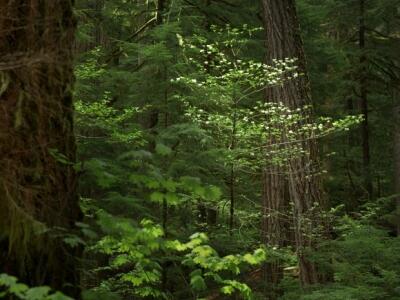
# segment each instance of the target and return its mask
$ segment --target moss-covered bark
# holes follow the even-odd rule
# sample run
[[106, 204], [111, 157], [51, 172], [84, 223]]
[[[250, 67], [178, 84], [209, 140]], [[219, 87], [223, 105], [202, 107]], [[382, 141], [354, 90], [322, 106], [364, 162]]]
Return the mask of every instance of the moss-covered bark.
[[63, 290], [75, 297], [79, 290], [66, 285], [78, 286], [78, 273], [76, 269], [76, 255], [80, 252], [63, 244], [63, 234], [73, 228], [80, 215], [76, 190], [77, 178], [73, 167], [76, 149], [73, 131], [73, 111], [72, 100], [73, 66], [72, 50], [75, 27], [75, 22], [72, 11], [73, 0], [0, 0], [0, 156], [0, 272], [12, 273], [30, 285], [49, 285], [54, 288]]

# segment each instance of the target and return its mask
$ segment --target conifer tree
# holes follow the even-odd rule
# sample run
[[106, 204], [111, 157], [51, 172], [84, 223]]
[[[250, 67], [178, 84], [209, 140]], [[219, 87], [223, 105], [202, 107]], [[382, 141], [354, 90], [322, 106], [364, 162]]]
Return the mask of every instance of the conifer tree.
[[[306, 63], [295, 4], [293, 0], [265, 0], [262, 1], [267, 51], [267, 62], [271, 62], [275, 59], [297, 58], [298, 72], [302, 75], [295, 79], [287, 81], [282, 85], [266, 89], [266, 101], [281, 102], [292, 109], [300, 108], [311, 103], [308, 79], [306, 75]], [[306, 256], [307, 248], [313, 247], [312, 230], [320, 223], [316, 220], [317, 214], [312, 213], [314, 206], [322, 204], [322, 193], [320, 180], [316, 175], [318, 168], [318, 154], [315, 140], [306, 140], [301, 143], [306, 154], [300, 158], [293, 158], [289, 162], [285, 171], [288, 184], [289, 199], [293, 204], [293, 220], [295, 245], [299, 261], [301, 282], [306, 285], [319, 282], [316, 267]], [[284, 181], [280, 174], [281, 170], [266, 170], [264, 189], [264, 211], [265, 225], [264, 234], [268, 236], [271, 242], [281, 244], [283, 227], [281, 217], [283, 207], [289, 207], [289, 203], [284, 203]], [[276, 216], [269, 222], [268, 217], [272, 215]]]

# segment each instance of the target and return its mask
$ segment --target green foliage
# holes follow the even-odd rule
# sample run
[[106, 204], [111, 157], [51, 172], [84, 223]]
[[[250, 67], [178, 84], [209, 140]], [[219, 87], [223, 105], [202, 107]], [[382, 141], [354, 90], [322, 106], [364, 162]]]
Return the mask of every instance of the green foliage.
[[[193, 234], [188, 242], [184, 243], [177, 240], [165, 239], [165, 233], [161, 227], [148, 220], [141, 221], [140, 227], [136, 227], [130, 219], [118, 219], [103, 212], [99, 212], [99, 223], [106, 235], [92, 247], [92, 251], [97, 251], [112, 257], [108, 266], [98, 269], [115, 270], [116, 275], [103, 282], [99, 289], [111, 292], [126, 293], [144, 298], [150, 296], [157, 299], [168, 298], [172, 296], [159, 288], [162, 280], [163, 263], [166, 259], [171, 260], [175, 264], [181, 264], [193, 270], [190, 274], [190, 288], [197, 293], [207, 293], [207, 281], [212, 281], [216, 284], [221, 286], [221, 294], [231, 294], [235, 291], [240, 292], [246, 299], [251, 297], [251, 290], [247, 285], [231, 279], [224, 279], [227, 274], [238, 275], [245, 265], [257, 266], [266, 260], [265, 253], [262, 249], [258, 249], [253, 252], [242, 255], [228, 255], [221, 258], [214, 249], [206, 244], [209, 238], [203, 233]], [[118, 271], [125, 266], [133, 270], [126, 272]], [[115, 286], [120, 287], [115, 290]]]
[[[360, 113], [360, 76], [367, 76], [368, 102], [369, 143], [371, 164], [371, 173], [375, 193], [373, 199], [393, 194], [392, 178], [393, 174], [393, 132], [397, 126], [392, 113], [396, 100], [393, 93], [393, 89], [400, 75], [396, 66], [398, 46], [392, 36], [398, 34], [399, 22], [392, 16], [396, 6], [392, 0], [376, 1], [366, 1], [364, 18], [366, 29], [365, 58], [366, 75], [361, 72], [360, 51], [358, 41], [360, 1], [326, 1], [302, 0], [297, 3], [308, 57], [313, 58], [308, 61], [313, 95], [316, 105], [317, 112], [334, 116], [341, 116]], [[363, 163], [361, 135], [353, 128], [347, 135], [340, 135], [326, 141], [327, 147], [333, 154], [330, 159], [335, 167], [330, 170], [331, 175], [327, 181], [327, 187], [333, 204], [338, 205], [344, 202], [350, 211], [356, 206], [364, 204], [367, 198], [364, 187], [362, 167]]]
[[259, 169], [269, 165], [277, 165], [284, 166], [289, 159], [305, 155], [302, 144], [306, 140], [320, 138], [341, 131], [348, 131], [350, 127], [363, 121], [361, 116], [349, 116], [336, 120], [329, 117], [322, 117], [313, 123], [310, 117], [312, 113], [311, 107], [298, 108], [293, 110], [280, 103], [263, 102], [259, 100], [261, 91], [269, 87], [280, 85], [299, 76], [296, 70], [295, 59], [275, 60], [273, 65], [269, 65], [249, 59], [241, 58], [252, 33], [260, 29], [249, 29], [246, 24], [242, 29], [233, 28], [227, 24], [226, 28], [220, 29], [214, 26], [210, 27], [214, 34], [212, 42], [202, 36], [194, 35], [187, 41], [178, 36], [185, 58], [193, 67], [194, 71], [185, 76], [180, 76], [173, 80], [175, 84], [188, 88], [191, 92], [178, 96], [186, 108], [186, 116], [189, 122], [193, 122], [211, 135], [214, 145], [225, 158], [226, 164], [242, 171], [261, 172]]
[[[324, 247], [314, 254], [315, 259], [330, 263], [324, 265], [332, 270], [333, 276], [333, 282], [325, 285], [312, 287], [311, 292], [303, 294], [300, 298], [298, 297], [299, 291], [293, 292], [288, 292], [283, 299], [302, 299], [306, 300], [327, 299], [372, 299], [400, 299], [399, 286], [400, 288], [400, 262], [396, 255], [400, 249], [400, 240], [389, 236], [385, 230], [379, 229], [364, 222], [357, 221], [347, 216], [338, 219], [335, 229], [339, 237], [332, 241], [327, 242]], [[290, 280], [285, 283], [289, 284]]]
[[107, 94], [110, 93], [105, 92], [104, 98], [98, 101], [91, 103], [84, 103], [80, 101], [75, 101], [75, 108], [77, 112], [76, 117], [76, 122], [77, 126], [81, 126], [85, 125], [85, 132], [96, 132], [95, 136], [84, 136], [78, 135], [79, 138], [88, 139], [94, 139], [99, 138], [112, 143], [117, 143], [117, 142], [130, 144], [133, 143], [139, 143], [141, 136], [140, 132], [136, 126], [132, 126], [132, 118], [139, 112], [139, 108], [127, 108], [120, 110], [115, 109], [109, 104], [111, 100]]
[[[84, 283], [88, 289], [84, 293], [84, 299], [217, 299], [252, 298], [251, 288], [260, 292], [266, 289], [264, 279], [251, 277], [265, 260], [283, 263], [285, 268], [284, 299], [397, 299], [399, 268], [396, 258], [397, 241], [384, 230], [393, 227], [396, 216], [390, 184], [391, 158], [388, 151], [391, 139], [388, 129], [391, 121], [386, 115], [393, 105], [386, 89], [396, 75], [393, 66], [396, 35], [395, 16], [389, 13], [393, 0], [369, 1], [368, 9], [370, 47], [367, 51], [371, 76], [380, 80], [370, 85], [372, 158], [377, 186], [381, 187], [380, 201], [365, 202], [365, 193], [362, 189], [361, 152], [355, 126], [363, 121], [357, 108], [359, 51], [354, 39], [358, 30], [357, 1], [325, 1], [303, 0], [297, 2], [306, 46], [315, 107], [291, 109], [279, 103], [264, 103], [265, 87], [278, 86], [305, 74], [298, 74], [295, 57], [276, 60], [270, 66], [264, 63], [264, 34], [258, 19], [259, 5], [248, 1], [166, 1], [162, 12], [158, 1], [106, 1], [82, 0], [78, 3], [79, 32], [81, 53], [76, 66], [75, 117], [79, 162], [75, 167], [81, 174], [80, 187], [85, 220], [79, 226], [85, 237], [84, 242], [71, 235], [66, 237], [69, 243], [86, 247]], [[298, 269], [292, 241], [283, 241], [288, 247], [260, 249], [262, 170], [269, 166], [279, 166], [283, 173], [290, 158], [307, 156], [301, 144], [310, 139], [322, 139], [322, 149], [330, 199], [348, 212], [363, 213], [341, 219], [327, 215], [334, 225], [332, 241], [322, 246], [314, 253], [307, 253], [312, 260], [318, 261], [326, 273], [333, 273], [333, 281], [304, 291], [298, 287], [298, 279], [289, 275]], [[50, 152], [59, 163], [69, 163], [54, 149]], [[378, 16], [391, 15], [386, 24]], [[354, 104], [352, 110], [347, 109], [348, 98]]]
[[0, 274], [0, 287], [2, 287], [2, 291], [0, 293], [0, 298], [3, 298], [7, 296], [14, 296], [18, 299], [25, 300], [74, 300], [71, 298], [66, 296], [60, 292], [53, 292], [50, 287], [45, 286], [35, 287], [30, 287], [22, 283], [18, 282], [18, 278], [5, 274]]

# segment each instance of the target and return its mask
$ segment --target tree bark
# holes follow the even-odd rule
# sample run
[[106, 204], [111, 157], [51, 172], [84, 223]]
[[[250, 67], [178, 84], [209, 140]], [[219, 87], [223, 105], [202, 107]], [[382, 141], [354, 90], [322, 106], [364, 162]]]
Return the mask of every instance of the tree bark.
[[[299, 260], [300, 278], [303, 285], [318, 283], [319, 279], [315, 264], [307, 259], [307, 250], [314, 247], [315, 241], [311, 236], [313, 232], [322, 222], [318, 219], [318, 211], [322, 204], [322, 191], [320, 178], [315, 175], [319, 169], [319, 161], [316, 140], [302, 142], [301, 147], [306, 153], [303, 157], [290, 158], [286, 171], [286, 176], [288, 183], [290, 200], [293, 204], [293, 214], [295, 245]], [[292, 109], [300, 108], [311, 103], [309, 81], [306, 75], [306, 63], [295, 4], [295, 0], [262, 0], [267, 52], [266, 59], [269, 64], [274, 59], [297, 58], [298, 72], [302, 75], [295, 79], [287, 81], [281, 86], [270, 87], [266, 90], [265, 99], [269, 102], [280, 102]], [[264, 185], [264, 212], [276, 210], [276, 215], [285, 213], [280, 210], [289, 206], [282, 191], [284, 180], [272, 170], [269, 175], [265, 176]], [[276, 243], [282, 243], [282, 226], [279, 216], [265, 220], [267, 236], [275, 236]], [[315, 208], [315, 203], [320, 207]]]
[[393, 112], [394, 116], [394, 135], [393, 139], [394, 145], [393, 147], [394, 151], [394, 191], [396, 195], [396, 226], [397, 236], [400, 236], [400, 132], [399, 128], [400, 124], [400, 100], [399, 91], [394, 87], [393, 95], [393, 99], [395, 103]]
[[77, 179], [74, 169], [76, 147], [73, 131], [73, 106], [72, 102], [73, 64], [72, 50], [76, 23], [72, 12], [73, 0], [0, 0], [0, 208], [0, 272], [10, 273], [29, 285], [48, 285], [57, 290], [61, 290], [74, 297], [79, 298], [79, 273], [77, 269], [76, 259], [80, 252], [78, 247], [72, 248], [64, 243], [63, 235], [75, 227], [75, 222], [80, 219], [79, 198], [76, 191]]
[[360, 12], [359, 19], [360, 17], [359, 26], [359, 46], [361, 55], [360, 56], [360, 81], [359, 79], [360, 97], [361, 112], [364, 119], [362, 123], [361, 128], [363, 159], [363, 166], [365, 189], [367, 193], [367, 198], [370, 199], [373, 193], [373, 187], [371, 175], [370, 162], [369, 128], [368, 100], [367, 77], [367, 59], [365, 53], [365, 34], [366, 30], [365, 21], [365, 0], [360, 0], [359, 5]]
[[[287, 234], [286, 230], [287, 218], [284, 213], [290, 208], [286, 206], [289, 202], [287, 194], [285, 192], [286, 180], [282, 173], [283, 171], [280, 167], [272, 166], [264, 170], [263, 175], [262, 206], [263, 211], [262, 214], [262, 237], [263, 243], [270, 246], [279, 248], [285, 246], [287, 241]], [[265, 294], [270, 299], [276, 299], [281, 293], [278, 286], [283, 277], [283, 269], [281, 263], [278, 261], [274, 261], [266, 264], [264, 267], [264, 277], [267, 284], [265, 286]]]
[[[233, 160], [230, 165], [229, 186], [230, 203], [229, 224], [229, 230], [231, 235], [232, 235], [234, 227], [235, 212], [236, 200], [236, 179], [235, 164]], [[233, 96], [233, 109], [234, 109], [232, 117], [231, 139], [230, 141], [229, 150], [233, 152], [236, 150], [237, 138], [237, 116], [238, 104], [234, 94]]]

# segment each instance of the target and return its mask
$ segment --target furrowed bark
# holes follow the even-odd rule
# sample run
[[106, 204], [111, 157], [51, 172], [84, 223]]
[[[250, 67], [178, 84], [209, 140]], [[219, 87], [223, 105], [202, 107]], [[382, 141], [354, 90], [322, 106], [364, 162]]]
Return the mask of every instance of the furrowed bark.
[[0, 0], [0, 60], [9, 66], [0, 70], [0, 231], [0, 273], [5, 272], [16, 276], [22, 281], [30, 285], [48, 285], [57, 290], [61, 290], [74, 297], [79, 299], [79, 274], [77, 262], [80, 252], [78, 247], [73, 248], [65, 244], [63, 239], [81, 217], [76, 189], [77, 179], [74, 168], [76, 149], [73, 128], [73, 109], [72, 96], [73, 74], [73, 60], [72, 51], [76, 23], [72, 12], [73, 0], [55, 0], [51, 1], [39, 0]]
[[[320, 280], [315, 264], [307, 258], [307, 251], [315, 246], [315, 242], [312, 236], [313, 232], [322, 223], [319, 219], [318, 212], [323, 203], [322, 190], [320, 178], [315, 175], [320, 169], [316, 140], [308, 140], [301, 143], [301, 147], [307, 154], [303, 156], [291, 158], [284, 170], [273, 167], [266, 171], [264, 183], [264, 214], [272, 211], [273, 218], [270, 214], [264, 215], [265, 220], [264, 224], [268, 243], [274, 243], [281, 246], [284, 237], [282, 233], [283, 223], [279, 215], [284, 213], [283, 209], [290, 206], [284, 195], [285, 180], [287, 180], [290, 200], [293, 204], [293, 218], [295, 245], [299, 260], [300, 278], [303, 285], [315, 284]], [[280, 102], [292, 109], [301, 108], [305, 105], [311, 104], [309, 82], [306, 73], [306, 63], [295, 4], [295, 0], [262, 0], [267, 52], [266, 59], [267, 63], [272, 63], [273, 59], [296, 58], [300, 77], [287, 81], [281, 86], [266, 88], [265, 101], [272, 102]], [[279, 270], [274, 281], [278, 281], [281, 276]], [[287, 174], [285, 176], [279, 175], [283, 172]], [[275, 272], [271, 268], [270, 272]]]

